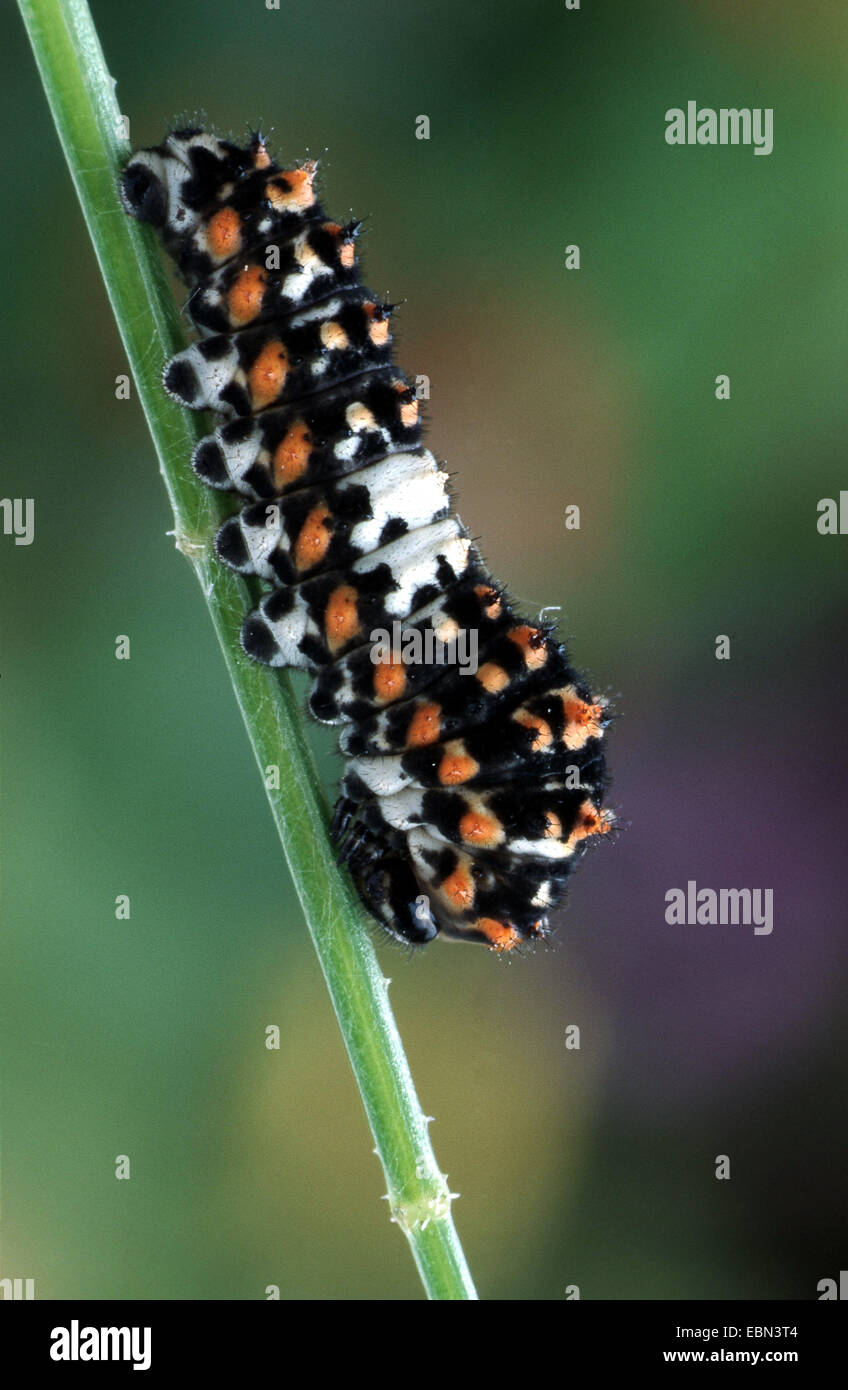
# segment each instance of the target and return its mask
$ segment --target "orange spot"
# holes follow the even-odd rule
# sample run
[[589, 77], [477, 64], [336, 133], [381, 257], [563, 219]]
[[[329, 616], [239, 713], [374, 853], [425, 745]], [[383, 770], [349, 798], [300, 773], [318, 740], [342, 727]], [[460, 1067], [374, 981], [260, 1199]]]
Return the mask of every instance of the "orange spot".
[[294, 549], [295, 566], [299, 572], [310, 569], [323, 560], [329, 547], [332, 533], [325, 523], [332, 517], [329, 509], [323, 504], [319, 504], [310, 511], [297, 537]]
[[280, 211], [300, 209], [306, 209], [312, 206], [315, 200], [313, 181], [317, 166], [314, 161], [309, 161], [300, 168], [282, 173], [269, 181], [265, 187], [265, 193], [275, 210]]
[[409, 725], [406, 741], [408, 748], [427, 746], [438, 741], [441, 731], [441, 706], [435, 703], [427, 703], [420, 706], [416, 711]]
[[433, 628], [437, 639], [445, 645], [457, 639], [460, 631], [459, 626], [455, 619], [446, 616], [441, 623]]
[[234, 208], [224, 207], [214, 214], [207, 225], [206, 234], [207, 248], [217, 260], [223, 260], [235, 254], [241, 246], [241, 223], [239, 215]]
[[419, 416], [419, 407], [418, 402], [413, 400], [402, 405], [400, 411], [400, 419], [404, 427], [409, 428], [413, 427], [417, 423]]
[[544, 837], [558, 840], [562, 838], [563, 829], [561, 820], [557, 813], [550, 811], [546, 813], [545, 822]]
[[304, 234], [294, 242], [294, 253], [297, 263], [303, 268], [323, 264], [320, 257], [310, 242], [307, 234]]
[[252, 145], [253, 165], [254, 169], [260, 169], [270, 167], [271, 161], [264, 143], [261, 139], [256, 139]]
[[608, 811], [600, 811], [588, 800], [582, 803], [579, 810], [577, 821], [569, 837], [569, 844], [575, 844], [583, 839], [596, 834], [605, 834], [611, 829], [612, 819]]
[[346, 408], [346, 421], [350, 428], [356, 432], [370, 431], [377, 428], [377, 421], [372, 411], [361, 402], [354, 402]]
[[312, 436], [303, 420], [296, 420], [289, 428], [285, 436], [275, 449], [272, 462], [272, 474], [275, 487], [281, 490], [301, 478], [306, 471], [311, 453]]
[[343, 241], [340, 247], [338, 256], [341, 266], [346, 269], [351, 268], [355, 262], [355, 248], [353, 240]]
[[540, 630], [526, 625], [521, 625], [510, 630], [508, 636], [522, 651], [527, 668], [531, 670], [537, 670], [546, 663], [548, 655], [544, 635]]
[[357, 605], [357, 592], [351, 585], [340, 585], [330, 595], [325, 612], [324, 626], [328, 644], [331, 652], [335, 653], [359, 632], [359, 621]]
[[492, 950], [499, 951], [507, 951], [513, 949], [520, 941], [520, 935], [513, 926], [505, 924], [490, 918], [481, 918], [473, 925], [484, 935]]
[[339, 350], [345, 348], [349, 345], [348, 335], [340, 324], [335, 321], [328, 321], [321, 324], [320, 335], [321, 341], [324, 347], [330, 350]]
[[553, 735], [550, 725], [543, 719], [530, 713], [524, 709], [518, 709], [513, 716], [513, 719], [522, 726], [534, 732], [534, 736], [531, 745], [532, 751], [537, 752], [547, 751], [553, 742]]
[[588, 739], [602, 736], [602, 725], [603, 707], [599, 704], [590, 704], [578, 698], [571, 687], [564, 693], [563, 700], [564, 717], [566, 726], [562, 737], [567, 748], [571, 750], [582, 748]]
[[439, 891], [454, 910], [458, 911], [472, 907], [475, 895], [475, 888], [473, 879], [467, 865], [460, 864], [444, 880], [439, 887]]
[[271, 340], [264, 345], [248, 372], [248, 382], [252, 403], [256, 409], [262, 409], [277, 399], [285, 382], [289, 367], [288, 357], [284, 347], [278, 340]]
[[379, 662], [375, 667], [373, 685], [376, 696], [383, 704], [399, 699], [405, 691], [407, 683], [406, 672], [403, 663], [392, 660], [386, 662]]
[[479, 770], [479, 764], [466, 751], [464, 745], [461, 741], [454, 741], [445, 745], [445, 751], [440, 762], [437, 775], [441, 785], [454, 785], [466, 782], [475, 776]]
[[473, 809], [466, 812], [461, 818], [459, 824], [459, 832], [463, 841], [482, 847], [491, 847], [499, 843], [503, 837], [503, 830], [498, 820], [479, 811]]
[[496, 694], [503, 690], [509, 683], [509, 676], [503, 668], [495, 663], [489, 662], [479, 668], [475, 677], [489, 694]]
[[260, 266], [249, 266], [240, 273], [228, 292], [228, 304], [230, 320], [235, 325], [245, 324], [253, 320], [261, 311], [267, 279], [266, 271]]
[[387, 312], [373, 302], [365, 302], [362, 307], [366, 316], [371, 321], [368, 331], [372, 343], [379, 346], [385, 344], [389, 338], [389, 316]]
[[487, 585], [477, 585], [474, 592], [481, 601], [485, 615], [491, 619], [497, 618], [502, 613], [502, 604], [496, 591]]

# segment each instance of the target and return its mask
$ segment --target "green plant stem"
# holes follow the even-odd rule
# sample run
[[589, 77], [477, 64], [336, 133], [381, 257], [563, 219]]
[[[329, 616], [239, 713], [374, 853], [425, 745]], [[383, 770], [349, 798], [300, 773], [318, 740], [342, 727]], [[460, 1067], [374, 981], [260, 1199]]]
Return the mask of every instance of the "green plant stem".
[[166, 397], [161, 387], [162, 363], [185, 343], [153, 235], [124, 215], [117, 194], [117, 177], [130, 149], [121, 134], [121, 116], [86, 0], [18, 0], [135, 379], [174, 512], [176, 544], [191, 562], [204, 593], [260, 770], [279, 767], [279, 789], [265, 789], [324, 974], [386, 1177], [391, 1214], [408, 1238], [428, 1296], [435, 1299], [474, 1299], [476, 1295], [451, 1216], [451, 1194], [436, 1162], [375, 953], [354, 891], [336, 866], [326, 832], [327, 810], [305, 738], [301, 714], [288, 680], [249, 661], [241, 652], [237, 632], [252, 598], [244, 582], [217, 563], [210, 542], [227, 509], [221, 498], [195, 480], [188, 462], [201, 430], [195, 418]]

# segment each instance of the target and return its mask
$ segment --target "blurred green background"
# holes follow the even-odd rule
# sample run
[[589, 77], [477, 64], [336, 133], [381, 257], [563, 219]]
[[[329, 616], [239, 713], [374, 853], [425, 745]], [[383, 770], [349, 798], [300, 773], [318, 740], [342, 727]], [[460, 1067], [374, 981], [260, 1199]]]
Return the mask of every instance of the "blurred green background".
[[[482, 1297], [555, 1300], [577, 1283], [583, 1298], [812, 1298], [848, 1255], [846, 1128], [843, 667], [846, 538], [816, 533], [816, 502], [847, 487], [848, 185], [847, 12], [833, 0], [798, 8], [770, 0], [651, 0], [645, 4], [376, 3], [142, 0], [119, 4], [92, 4], [134, 146], [156, 143], [177, 117], [203, 112], [222, 133], [263, 122], [281, 159], [320, 155], [324, 201], [331, 215], [366, 217], [365, 282], [403, 305], [399, 363], [432, 379], [430, 444], [456, 471], [462, 511], [497, 574], [533, 609], [557, 604], [576, 659], [615, 701], [611, 799], [626, 828], [582, 866], [551, 948], [515, 962], [440, 942], [414, 958], [377, 944], [439, 1158], [457, 1193], [456, 1218]], [[0, 18], [5, 179], [2, 495], [36, 498], [35, 544], [2, 538], [3, 1085], [3, 1275], [35, 1278], [38, 1298], [260, 1298], [403, 1299], [422, 1296], [404, 1240], [388, 1222], [380, 1170], [208, 618], [188, 567], [172, 546], [165, 495], [138, 405], [113, 396], [123, 354], [17, 13], [7, 5]], [[666, 146], [664, 111], [698, 104], [774, 108], [774, 152]], [[774, 889], [775, 931], [665, 924], [665, 892], [687, 883]], [[339, 772], [332, 730], [315, 731], [329, 787]], [[132, 1181], [115, 1181], [116, 1155], [131, 1156]], [[715, 1155], [730, 1155], [731, 1181], [715, 1181]], [[114, 898], [130, 894], [131, 921], [115, 921]], [[564, 247], [580, 244], [582, 269], [565, 270]], [[714, 659], [716, 634], [731, 636], [731, 660]], [[414, 139], [416, 115], [430, 115], [431, 140]], [[730, 374], [731, 400], [715, 400], [717, 374]], [[581, 530], [564, 529], [568, 504], [581, 506]], [[131, 661], [113, 658], [120, 633], [132, 639]], [[279, 1052], [264, 1049], [267, 1024], [282, 1030]], [[569, 1024], [581, 1027], [580, 1051], [564, 1046]]]

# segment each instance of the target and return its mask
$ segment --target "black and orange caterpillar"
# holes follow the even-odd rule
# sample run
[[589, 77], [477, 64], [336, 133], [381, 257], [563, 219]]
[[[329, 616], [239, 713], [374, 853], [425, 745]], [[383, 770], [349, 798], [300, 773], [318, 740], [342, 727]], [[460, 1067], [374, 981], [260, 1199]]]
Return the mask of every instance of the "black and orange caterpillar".
[[[394, 937], [417, 945], [441, 933], [503, 951], [542, 936], [588, 839], [608, 831], [613, 817], [601, 804], [606, 782], [603, 748], [606, 708], [575, 672], [552, 628], [517, 615], [450, 506], [446, 476], [421, 441], [419, 406], [409, 381], [393, 364], [389, 307], [361, 285], [354, 243], [359, 224], [328, 221], [315, 198], [313, 162], [285, 171], [272, 161], [259, 134], [245, 148], [200, 129], [181, 129], [130, 159], [120, 182], [126, 212], [156, 228], [190, 289], [187, 310], [201, 337], [164, 367], [164, 389], [189, 408], [215, 410], [222, 422], [194, 451], [193, 468], [208, 485], [243, 493], [251, 502], [221, 527], [215, 545], [223, 563], [268, 582], [268, 592], [242, 625], [244, 651], [265, 665], [307, 668], [315, 677], [309, 705], [317, 720], [342, 724], [341, 747], [347, 761], [333, 823], [334, 837], [368, 910]], [[475, 634], [478, 658], [473, 673], [451, 659], [463, 634]], [[403, 645], [380, 646], [386, 632], [403, 635]]]

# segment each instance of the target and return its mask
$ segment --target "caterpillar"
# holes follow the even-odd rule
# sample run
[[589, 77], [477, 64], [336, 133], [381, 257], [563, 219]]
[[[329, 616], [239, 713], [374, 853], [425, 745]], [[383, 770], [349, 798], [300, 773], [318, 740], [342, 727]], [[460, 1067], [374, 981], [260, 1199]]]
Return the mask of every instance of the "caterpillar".
[[[242, 494], [247, 504], [220, 527], [215, 544], [221, 562], [268, 585], [257, 607], [245, 617], [240, 639], [248, 656], [272, 667], [304, 667], [314, 678], [308, 705], [318, 721], [343, 725], [339, 746], [346, 761], [330, 833], [368, 911], [393, 937], [416, 946], [441, 935], [484, 944], [500, 953], [543, 937], [586, 843], [610, 830], [614, 816], [601, 805], [607, 782], [603, 742], [609, 710], [572, 667], [552, 625], [523, 617], [493, 577], [452, 506], [446, 475], [423, 442], [416, 390], [392, 361], [391, 307], [361, 284], [355, 243], [360, 224], [329, 220], [316, 200], [314, 161], [286, 170], [272, 160], [259, 133], [245, 147], [193, 127], [174, 131], [160, 145], [135, 152], [120, 177], [125, 212], [155, 228], [189, 289], [187, 312], [200, 336], [164, 366], [163, 388], [186, 408], [215, 411], [220, 423], [197, 445], [191, 464], [205, 484]], [[459, 664], [463, 644], [477, 656]]]

